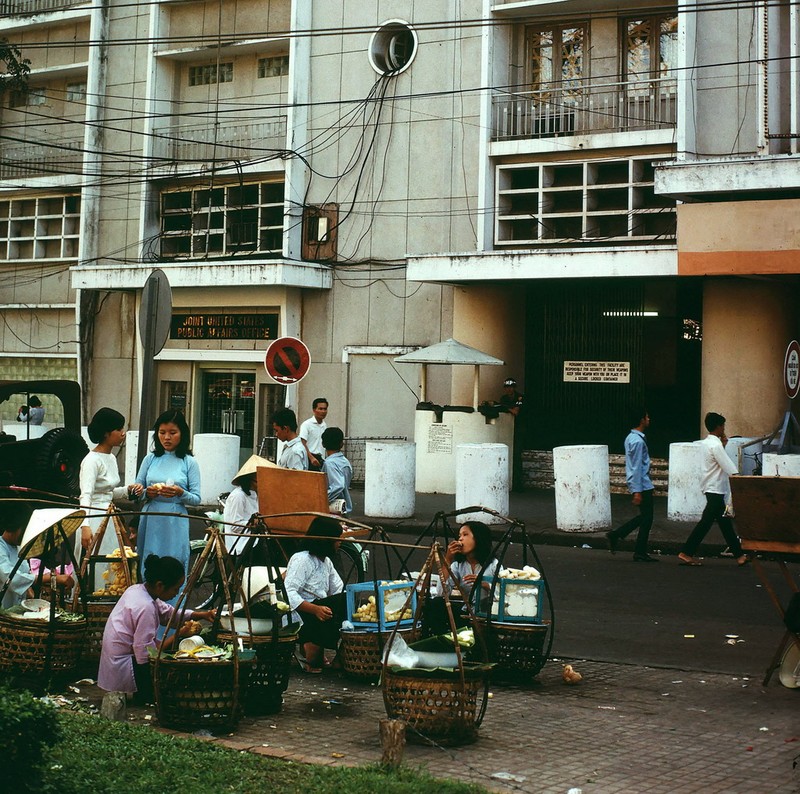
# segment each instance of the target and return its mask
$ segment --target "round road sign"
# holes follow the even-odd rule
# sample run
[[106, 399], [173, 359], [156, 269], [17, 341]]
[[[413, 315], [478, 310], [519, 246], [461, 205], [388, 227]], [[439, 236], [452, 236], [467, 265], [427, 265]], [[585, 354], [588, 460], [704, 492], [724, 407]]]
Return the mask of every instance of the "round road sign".
[[787, 348], [785, 356], [784, 367], [784, 384], [787, 396], [791, 399], [795, 399], [800, 391], [800, 345], [797, 340], [793, 340]]
[[310, 365], [310, 354], [306, 345], [299, 339], [292, 337], [282, 337], [272, 342], [267, 350], [265, 358], [265, 367], [268, 375], [278, 382], [284, 384], [292, 384], [301, 380], [308, 372]]

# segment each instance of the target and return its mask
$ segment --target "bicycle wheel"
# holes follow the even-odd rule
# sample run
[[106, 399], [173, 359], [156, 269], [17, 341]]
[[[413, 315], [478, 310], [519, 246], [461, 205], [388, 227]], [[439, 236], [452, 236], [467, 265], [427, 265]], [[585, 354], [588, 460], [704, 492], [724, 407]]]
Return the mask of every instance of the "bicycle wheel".
[[333, 559], [334, 566], [342, 579], [344, 585], [363, 582], [366, 580], [369, 555], [369, 551], [360, 544], [354, 542], [344, 541]]
[[[207, 609], [211, 605], [220, 582], [220, 578], [218, 574], [216, 558], [212, 555], [205, 562], [202, 569], [199, 573], [190, 597], [191, 603], [189, 608], [197, 610]], [[200, 561], [200, 556], [206, 545], [206, 539], [196, 540], [190, 542], [189, 578]]]

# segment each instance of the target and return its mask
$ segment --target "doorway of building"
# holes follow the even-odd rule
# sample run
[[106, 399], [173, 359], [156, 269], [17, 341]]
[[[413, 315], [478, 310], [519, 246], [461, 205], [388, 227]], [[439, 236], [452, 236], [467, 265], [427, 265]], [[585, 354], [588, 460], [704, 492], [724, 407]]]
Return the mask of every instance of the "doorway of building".
[[203, 370], [201, 376], [200, 433], [226, 433], [239, 435], [241, 441], [240, 458], [245, 459], [253, 454], [256, 417], [256, 375], [254, 371], [221, 372]]

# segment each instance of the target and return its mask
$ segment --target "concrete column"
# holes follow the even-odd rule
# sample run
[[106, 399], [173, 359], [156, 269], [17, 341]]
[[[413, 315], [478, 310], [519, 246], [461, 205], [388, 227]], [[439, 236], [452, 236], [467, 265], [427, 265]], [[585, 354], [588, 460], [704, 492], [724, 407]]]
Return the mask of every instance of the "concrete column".
[[[130, 430], [126, 432], [126, 437], [124, 447], [124, 471], [121, 475], [121, 482], [126, 485], [134, 482], [138, 472], [137, 467], [137, 457], [139, 430]], [[154, 432], [148, 430], [149, 440], [146, 452], [152, 451]]]
[[200, 467], [201, 504], [216, 504], [219, 493], [228, 492], [232, 489], [231, 480], [239, 468], [240, 439], [238, 435], [230, 434], [209, 433], [194, 435], [192, 443], [193, 453]]
[[668, 505], [667, 515], [670, 520], [689, 522], [699, 520], [705, 506], [705, 499], [700, 486], [700, 481], [702, 448], [701, 443], [697, 442], [670, 443], [669, 458]]
[[[456, 510], [475, 505], [486, 507], [504, 516], [508, 516], [509, 506], [509, 451], [507, 445], [498, 443], [465, 443], [456, 446], [456, 468], [455, 475], [456, 483], [455, 504]], [[475, 519], [488, 524], [494, 523], [488, 514], [481, 512], [460, 515], [456, 520], [460, 523]]]
[[[739, 437], [729, 439], [728, 443], [725, 448], [727, 454], [737, 467], [740, 474], [747, 475], [752, 475], [756, 466], [756, 462], [755, 455], [761, 456], [763, 448], [763, 443], [751, 444], [757, 438]], [[742, 453], [740, 456], [740, 450], [744, 447]], [[746, 444], [752, 445], [745, 447]]]
[[412, 517], [415, 511], [416, 447], [415, 442], [385, 440], [387, 441], [367, 441], [365, 457], [365, 492], [364, 507], [365, 515], [373, 517], [404, 518]]
[[553, 448], [553, 461], [555, 485], [556, 517], [558, 529], [566, 531], [580, 531], [601, 529], [611, 525], [610, 481], [607, 445], [571, 445]]
[[796, 454], [789, 454], [767, 453], [763, 455], [763, 467], [762, 474], [765, 476], [800, 476], [800, 455]]

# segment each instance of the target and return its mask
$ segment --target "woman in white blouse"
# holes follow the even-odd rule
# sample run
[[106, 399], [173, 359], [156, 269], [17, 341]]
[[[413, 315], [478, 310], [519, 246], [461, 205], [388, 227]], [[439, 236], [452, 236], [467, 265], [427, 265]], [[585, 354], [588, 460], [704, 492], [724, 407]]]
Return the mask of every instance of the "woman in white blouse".
[[305, 654], [304, 671], [311, 673], [321, 673], [324, 662], [324, 648], [338, 648], [341, 625], [346, 616], [346, 603], [342, 580], [335, 569], [331, 558], [341, 544], [342, 525], [332, 518], [318, 516], [310, 524], [306, 549], [293, 555], [288, 562], [285, 583], [289, 604], [294, 611], [293, 618], [302, 622], [299, 638]]
[[[492, 542], [490, 529], [485, 523], [478, 521], [468, 521], [461, 526], [458, 541], [452, 541], [448, 546], [444, 559], [450, 568], [450, 577], [446, 585], [450, 588], [457, 586], [465, 603], [471, 599], [473, 610], [486, 605], [482, 603], [490, 593], [492, 580], [497, 573], [498, 561], [492, 557]], [[482, 595], [479, 599], [472, 594], [476, 582], [482, 571], [480, 585], [482, 589]]]
[[224, 530], [224, 537], [227, 549], [232, 554], [241, 554], [246, 544], [246, 538], [241, 537], [244, 533], [247, 525], [253, 515], [259, 513], [259, 501], [256, 487], [257, 479], [257, 468], [262, 467], [273, 467], [277, 465], [257, 455], [252, 455], [242, 466], [232, 481], [234, 488], [226, 499], [223, 512]]
[[[113, 499], [114, 491], [120, 484], [120, 478], [117, 460], [112, 451], [115, 447], [121, 446], [125, 438], [125, 416], [113, 409], [105, 407], [96, 412], [88, 427], [89, 439], [97, 445], [83, 459], [80, 469], [80, 505], [90, 513], [77, 536], [76, 558], [80, 560], [81, 548], [89, 549], [94, 536], [104, 517], [98, 514], [107, 510]], [[118, 540], [112, 526], [107, 526], [99, 552], [106, 555], [118, 547]]]

